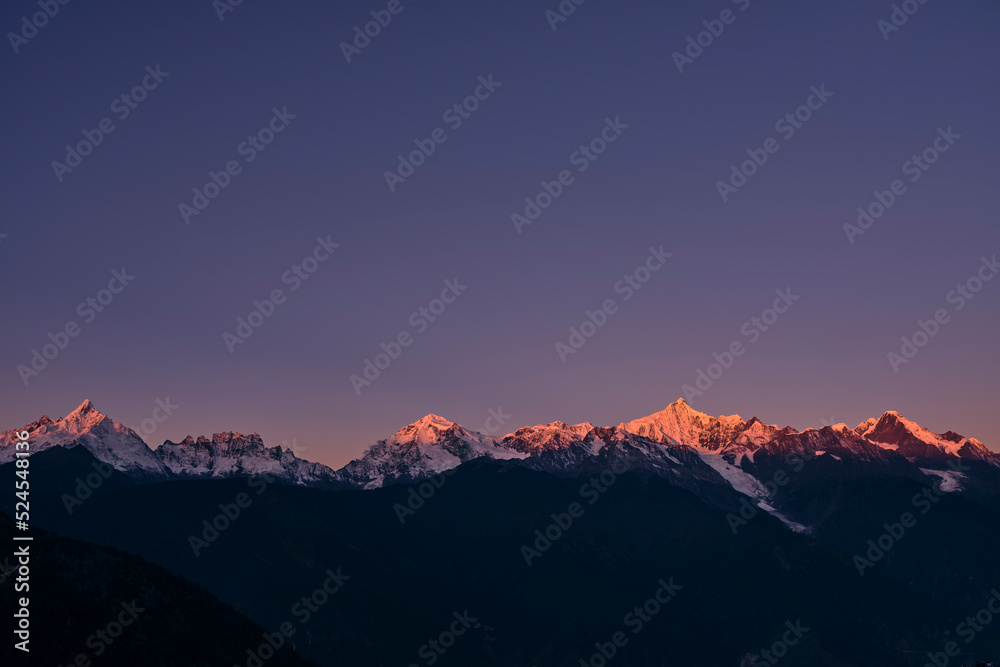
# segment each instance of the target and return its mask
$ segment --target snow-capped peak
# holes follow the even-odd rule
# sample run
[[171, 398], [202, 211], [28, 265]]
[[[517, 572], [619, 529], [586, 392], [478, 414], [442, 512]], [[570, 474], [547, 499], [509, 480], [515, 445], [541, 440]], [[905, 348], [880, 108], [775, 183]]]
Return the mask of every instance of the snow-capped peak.
[[93, 405], [88, 398], [80, 406], [63, 418], [55, 421], [50, 419], [47, 415], [21, 429], [4, 432], [0, 437], [0, 447], [8, 445], [12, 442], [15, 433], [23, 430], [28, 432], [34, 449], [39, 450], [54, 446], [63, 446], [71, 443], [100, 425], [109, 418], [95, 409]]
[[73, 432], [81, 434], [101, 423], [101, 422], [108, 417], [97, 410], [89, 399], [85, 399], [76, 409], [61, 420], [63, 427], [69, 432]]
[[856, 433], [862, 436], [866, 436], [867, 433], [871, 431], [871, 430], [878, 421], [878, 419], [874, 418], [870, 418], [863, 421], [854, 429]]
[[426, 446], [439, 444], [441, 440], [453, 436], [463, 440], [478, 442], [493, 441], [490, 437], [471, 432], [458, 424], [433, 413], [427, 415], [415, 422], [401, 428], [386, 441], [391, 444], [404, 444], [413, 443], [420, 446]]
[[457, 428], [462, 428], [457, 424], [439, 415], [430, 414], [412, 423], [407, 425], [395, 432], [389, 440], [394, 443], [415, 442], [419, 445], [428, 445], [438, 441], [444, 434]]
[[366, 488], [375, 488], [393, 483], [419, 480], [454, 468], [464, 462], [481, 457], [500, 459], [521, 458], [523, 454], [499, 446], [493, 438], [467, 429], [456, 423], [434, 414], [429, 414], [419, 420], [400, 429], [390, 437], [369, 447], [361, 458], [351, 461], [338, 472], [345, 481]]
[[87, 449], [99, 460], [110, 464], [120, 471], [150, 476], [167, 476], [166, 469], [142, 439], [131, 429], [112, 420], [97, 410], [89, 399], [64, 418], [54, 421], [45, 416], [23, 428], [0, 434], [0, 463], [13, 459], [14, 455], [12, 444], [16, 438], [16, 433], [22, 430], [29, 431], [33, 451], [39, 451], [59, 446], [70, 447], [81, 445]]
[[660, 411], [639, 419], [620, 424], [618, 428], [630, 433], [646, 437], [665, 444], [684, 444], [702, 450], [717, 451], [734, 440], [747, 424], [739, 415], [713, 417], [692, 408], [682, 397]]
[[412, 425], [429, 426], [446, 429], [458, 424], [438, 415], [430, 413], [425, 416]]
[[746, 422], [738, 415], [715, 417], [699, 412], [681, 398], [654, 414], [612, 427], [596, 427], [588, 422], [572, 424], [559, 420], [518, 429], [501, 438], [472, 431], [433, 412], [405, 426], [338, 471], [297, 458], [291, 450], [265, 446], [260, 435], [225, 432], [206, 437], [188, 437], [179, 443], [167, 441], [154, 453], [133, 430], [111, 420], [87, 399], [62, 419], [52, 420], [46, 415], [20, 429], [0, 433], [0, 465], [13, 459], [18, 432], [28, 431], [33, 452], [55, 447], [84, 447], [96, 457], [137, 480], [152, 481], [175, 478], [270, 475], [288, 483], [333, 488], [373, 488], [394, 483], [420, 481], [477, 458], [524, 459], [526, 465], [563, 473], [606, 464], [615, 457], [627, 459], [630, 465], [664, 472], [700, 459], [731, 481], [742, 461], [758, 462], [802, 451], [830, 454], [836, 460], [847, 457], [882, 464], [904, 457], [928, 470], [939, 469], [952, 456], [1000, 465], [1000, 456], [977, 440], [949, 431], [938, 435], [891, 410], [852, 429], [841, 423], [800, 433], [789, 426], [780, 429], [755, 417]]
[[935, 445], [939, 444], [941, 438], [929, 430], [903, 417], [897, 411], [885, 411], [868, 432], [869, 439], [877, 442], [889, 444], [903, 444], [898, 441], [910, 438], [914, 438], [924, 443]]
[[865, 420], [854, 430], [870, 441], [888, 449], [895, 449], [911, 460], [937, 457], [941, 454], [966, 458], [989, 459], [994, 457], [983, 444], [950, 431], [943, 434], [937, 434], [922, 426], [902, 416], [897, 411], [886, 411], [876, 420]]
[[744, 444], [760, 445], [774, 438], [780, 429], [774, 425], [766, 424], [756, 417], [752, 417], [745, 425], [737, 440]]

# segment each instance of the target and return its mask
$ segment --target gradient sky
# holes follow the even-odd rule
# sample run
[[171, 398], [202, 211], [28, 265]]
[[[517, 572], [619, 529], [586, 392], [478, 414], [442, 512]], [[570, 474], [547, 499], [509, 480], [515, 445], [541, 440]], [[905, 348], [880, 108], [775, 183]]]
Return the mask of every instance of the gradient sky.
[[[1000, 280], [990, 282], [958, 313], [945, 295], [1000, 250], [998, 206], [1000, 7], [986, 0], [927, 3], [886, 41], [875, 22], [889, 18], [892, 4], [855, 0], [834, 3], [696, 2], [586, 2], [553, 32], [545, 16], [552, 2], [412, 2], [349, 64], [338, 46], [386, 2], [243, 2], [220, 21], [210, 0], [167, 3], [68, 3], [15, 54], [8, 43], [0, 57], [5, 109], [0, 271], [3, 329], [0, 426], [16, 428], [44, 414], [63, 416], [86, 398], [115, 419], [136, 428], [166, 396], [181, 407], [147, 441], [230, 430], [261, 433], [268, 445], [296, 442], [303, 457], [337, 466], [429, 411], [480, 429], [492, 407], [512, 416], [503, 430], [557, 419], [611, 425], [662, 409], [734, 340], [749, 342], [740, 327], [771, 304], [779, 287], [802, 297], [706, 392], [689, 401], [697, 409], [803, 428], [831, 421], [852, 424], [892, 408], [937, 432], [952, 429], [1000, 449], [997, 381]], [[950, 125], [962, 137], [852, 246], [842, 227], [901, 175], [901, 165]], [[389, 341], [456, 276], [469, 288], [359, 397], [348, 380]], [[221, 336], [274, 288], [286, 288], [286, 302], [231, 355]], [[509, 217], [567, 167], [576, 181], [520, 236]], [[233, 158], [244, 170], [187, 226], [177, 206]], [[449, 139], [393, 193], [382, 173], [440, 126]], [[782, 147], [725, 203], [715, 183], [770, 136]], [[620, 310], [563, 365], [554, 346], [608, 297]], [[107, 116], [117, 128], [60, 184], [50, 164]], [[25, 387], [16, 369], [71, 319], [81, 324], [81, 333]], [[886, 356], [941, 307], [952, 319], [896, 374]], [[681, 74], [670, 56], [728, 7], [737, 19]], [[582, 174], [570, 165], [570, 155], [617, 115], [629, 128]], [[252, 163], [242, 162], [236, 146], [268, 123], [275, 106], [297, 116]], [[327, 236], [342, 247], [291, 294], [280, 277]], [[662, 244], [673, 257], [626, 303], [613, 286]], [[124, 266], [136, 279], [89, 324], [75, 310]], [[792, 138], [783, 139], [774, 122], [806, 101], [814, 84], [835, 93]], [[455, 131], [441, 115], [491, 74], [502, 85]], [[170, 75], [121, 121], [109, 106], [157, 64]], [[2, 29], [13, 32], [37, 5], [21, 0], [3, 4]]]

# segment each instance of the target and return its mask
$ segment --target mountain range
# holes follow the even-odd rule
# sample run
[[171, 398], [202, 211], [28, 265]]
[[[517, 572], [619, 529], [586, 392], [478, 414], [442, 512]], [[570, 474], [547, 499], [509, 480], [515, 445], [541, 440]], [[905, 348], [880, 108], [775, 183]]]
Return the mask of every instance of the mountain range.
[[171, 480], [236, 478], [260, 476], [281, 483], [329, 490], [374, 488], [422, 481], [479, 458], [510, 462], [529, 469], [569, 477], [615, 469], [647, 472], [692, 492], [717, 508], [732, 510], [744, 495], [795, 530], [806, 533], [818, 527], [807, 508], [797, 506], [790, 494], [802, 470], [821, 466], [829, 480], [884, 473], [908, 478], [983, 502], [995, 502], [1000, 484], [1000, 456], [978, 440], [950, 431], [937, 434], [891, 410], [851, 428], [844, 423], [800, 431], [734, 415], [713, 417], [694, 409], [682, 398], [656, 413], [611, 427], [556, 422], [523, 427], [499, 438], [479, 433], [432, 413], [369, 447], [363, 455], [338, 470], [298, 458], [292, 450], [266, 446], [258, 434], [216, 433], [211, 438], [190, 436], [177, 443], [168, 440], [152, 450], [135, 431], [100, 413], [88, 399], [59, 421], [45, 416], [21, 428], [0, 432], [0, 465], [13, 460], [16, 432], [29, 431], [33, 451], [81, 447], [137, 484]]
[[[842, 424], [800, 431], [737, 416], [710, 417], [679, 400], [653, 415], [615, 426], [551, 422], [491, 437], [432, 414], [401, 429], [338, 470], [300, 459], [289, 449], [266, 446], [257, 434], [222, 433], [149, 448], [134, 431], [102, 414], [88, 401], [62, 419], [41, 418], [22, 428], [32, 434], [32, 522], [59, 540], [75, 540], [73, 569], [107, 560], [108, 548], [123, 551], [101, 581], [122, 595], [153, 576], [146, 590], [182, 615], [169, 624], [171, 638], [200, 622], [197, 640], [162, 656], [165, 665], [190, 649], [211, 636], [225, 664], [256, 665], [245, 652], [257, 643], [237, 615], [214, 605], [231, 629], [222, 634], [196, 614], [214, 599], [271, 632], [290, 619], [298, 630], [289, 648], [320, 665], [430, 664], [427, 641], [465, 612], [479, 623], [434, 665], [577, 667], [624, 627], [629, 639], [615, 663], [640, 665], [742, 665], [772, 664], [760, 657], [789, 623], [810, 629], [781, 661], [783, 665], [920, 666], [956, 638], [964, 639], [963, 619], [983, 608], [995, 587], [1000, 536], [1000, 462], [981, 442], [949, 431], [938, 435], [891, 411], [852, 428]], [[65, 604], [86, 610], [86, 618], [51, 645], [65, 665], [112, 600], [88, 601], [89, 589]], [[626, 613], [655, 593], [662, 579], [682, 586], [676, 598], [646, 624], [657, 629], [634, 634]], [[1000, 655], [1000, 625], [993, 623], [959, 646], [965, 661]], [[329, 602], [306, 617], [299, 603], [341, 567], [348, 583]], [[0, 482], [12, 487], [17, 476], [11, 457], [16, 430], [0, 434]], [[125, 650], [102, 661], [112, 666], [136, 664]], [[186, 592], [184, 580], [205, 588], [211, 598]], [[13, 515], [13, 495], [0, 501], [0, 509]]]

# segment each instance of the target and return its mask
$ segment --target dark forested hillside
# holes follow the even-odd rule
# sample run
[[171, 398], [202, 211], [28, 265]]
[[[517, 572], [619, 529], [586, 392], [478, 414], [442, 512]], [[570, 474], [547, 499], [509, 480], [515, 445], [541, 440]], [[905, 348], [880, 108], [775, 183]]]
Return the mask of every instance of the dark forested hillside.
[[[263, 629], [208, 593], [204, 589], [134, 555], [33, 529], [34, 541], [19, 543], [30, 545], [30, 588], [31, 638], [27, 657], [13, 648], [12, 620], [16, 598], [26, 594], [15, 592], [17, 573], [9, 573], [0, 584], [0, 607], [3, 611], [3, 640], [0, 644], [0, 664], [23, 664], [49, 667], [91, 664], [110, 667], [228, 667], [234, 664], [245, 665], [247, 649], [255, 650], [264, 642]], [[0, 544], [5, 545], [0, 562], [8, 573], [16, 562], [6, 545], [12, 545], [13, 524], [9, 516], [0, 512]], [[312, 664], [284, 646], [267, 663], [269, 667], [308, 667]]]

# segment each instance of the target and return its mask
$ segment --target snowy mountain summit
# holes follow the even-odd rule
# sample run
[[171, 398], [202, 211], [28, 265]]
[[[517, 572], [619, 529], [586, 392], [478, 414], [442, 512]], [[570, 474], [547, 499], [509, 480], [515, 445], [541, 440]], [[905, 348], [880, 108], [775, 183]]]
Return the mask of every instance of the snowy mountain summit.
[[437, 414], [429, 414], [370, 446], [361, 456], [337, 470], [298, 458], [290, 449], [266, 446], [260, 435], [231, 432], [168, 441], [153, 451], [134, 431], [99, 412], [88, 399], [63, 419], [53, 420], [46, 415], [24, 427], [0, 433], [0, 464], [13, 460], [17, 432], [29, 431], [33, 452], [60, 447], [84, 447], [97, 459], [141, 482], [175, 479], [210, 479], [267, 475], [282, 483], [331, 489], [372, 489], [392, 484], [417, 482], [479, 458], [506, 461], [559, 475], [585, 474], [613, 466], [644, 470], [693, 491], [708, 485], [724, 485], [760, 499], [767, 469], [790, 456], [818, 458], [841, 465], [859, 466], [919, 477], [938, 475], [960, 488], [963, 473], [954, 471], [956, 461], [972, 462], [1000, 470], [1000, 454], [990, 451], [982, 442], [948, 431], [939, 435], [890, 410], [851, 429], [844, 424], [800, 431], [734, 415], [716, 417], [697, 411], [681, 398], [660, 411], [610, 428], [558, 421], [523, 427], [496, 438], [470, 430]]
[[909, 459], [937, 458], [943, 456], [952, 456], [968, 459], [989, 460], [993, 453], [981, 442], [973, 438], [967, 438], [951, 431], [941, 434], [936, 434], [920, 425], [905, 418], [895, 411], [887, 411], [880, 418], [866, 420], [856, 427], [855, 432], [880, 446], [898, 451]]
[[497, 459], [517, 458], [523, 455], [512, 450], [502, 447], [491, 437], [470, 431], [459, 425], [435, 414], [430, 414], [415, 422], [403, 427], [390, 437], [371, 446], [360, 459], [352, 461], [339, 471], [343, 480], [363, 488], [375, 488], [393, 483], [415, 481], [450, 470], [467, 461], [482, 457]]
[[167, 476], [167, 471], [162, 462], [132, 429], [114, 421], [98, 411], [89, 400], [85, 400], [78, 408], [61, 419], [53, 421], [46, 415], [22, 428], [0, 432], [0, 463], [6, 463], [14, 459], [16, 432], [28, 431], [32, 453], [56, 447], [85, 447], [96, 458], [138, 479], [159, 478]]

